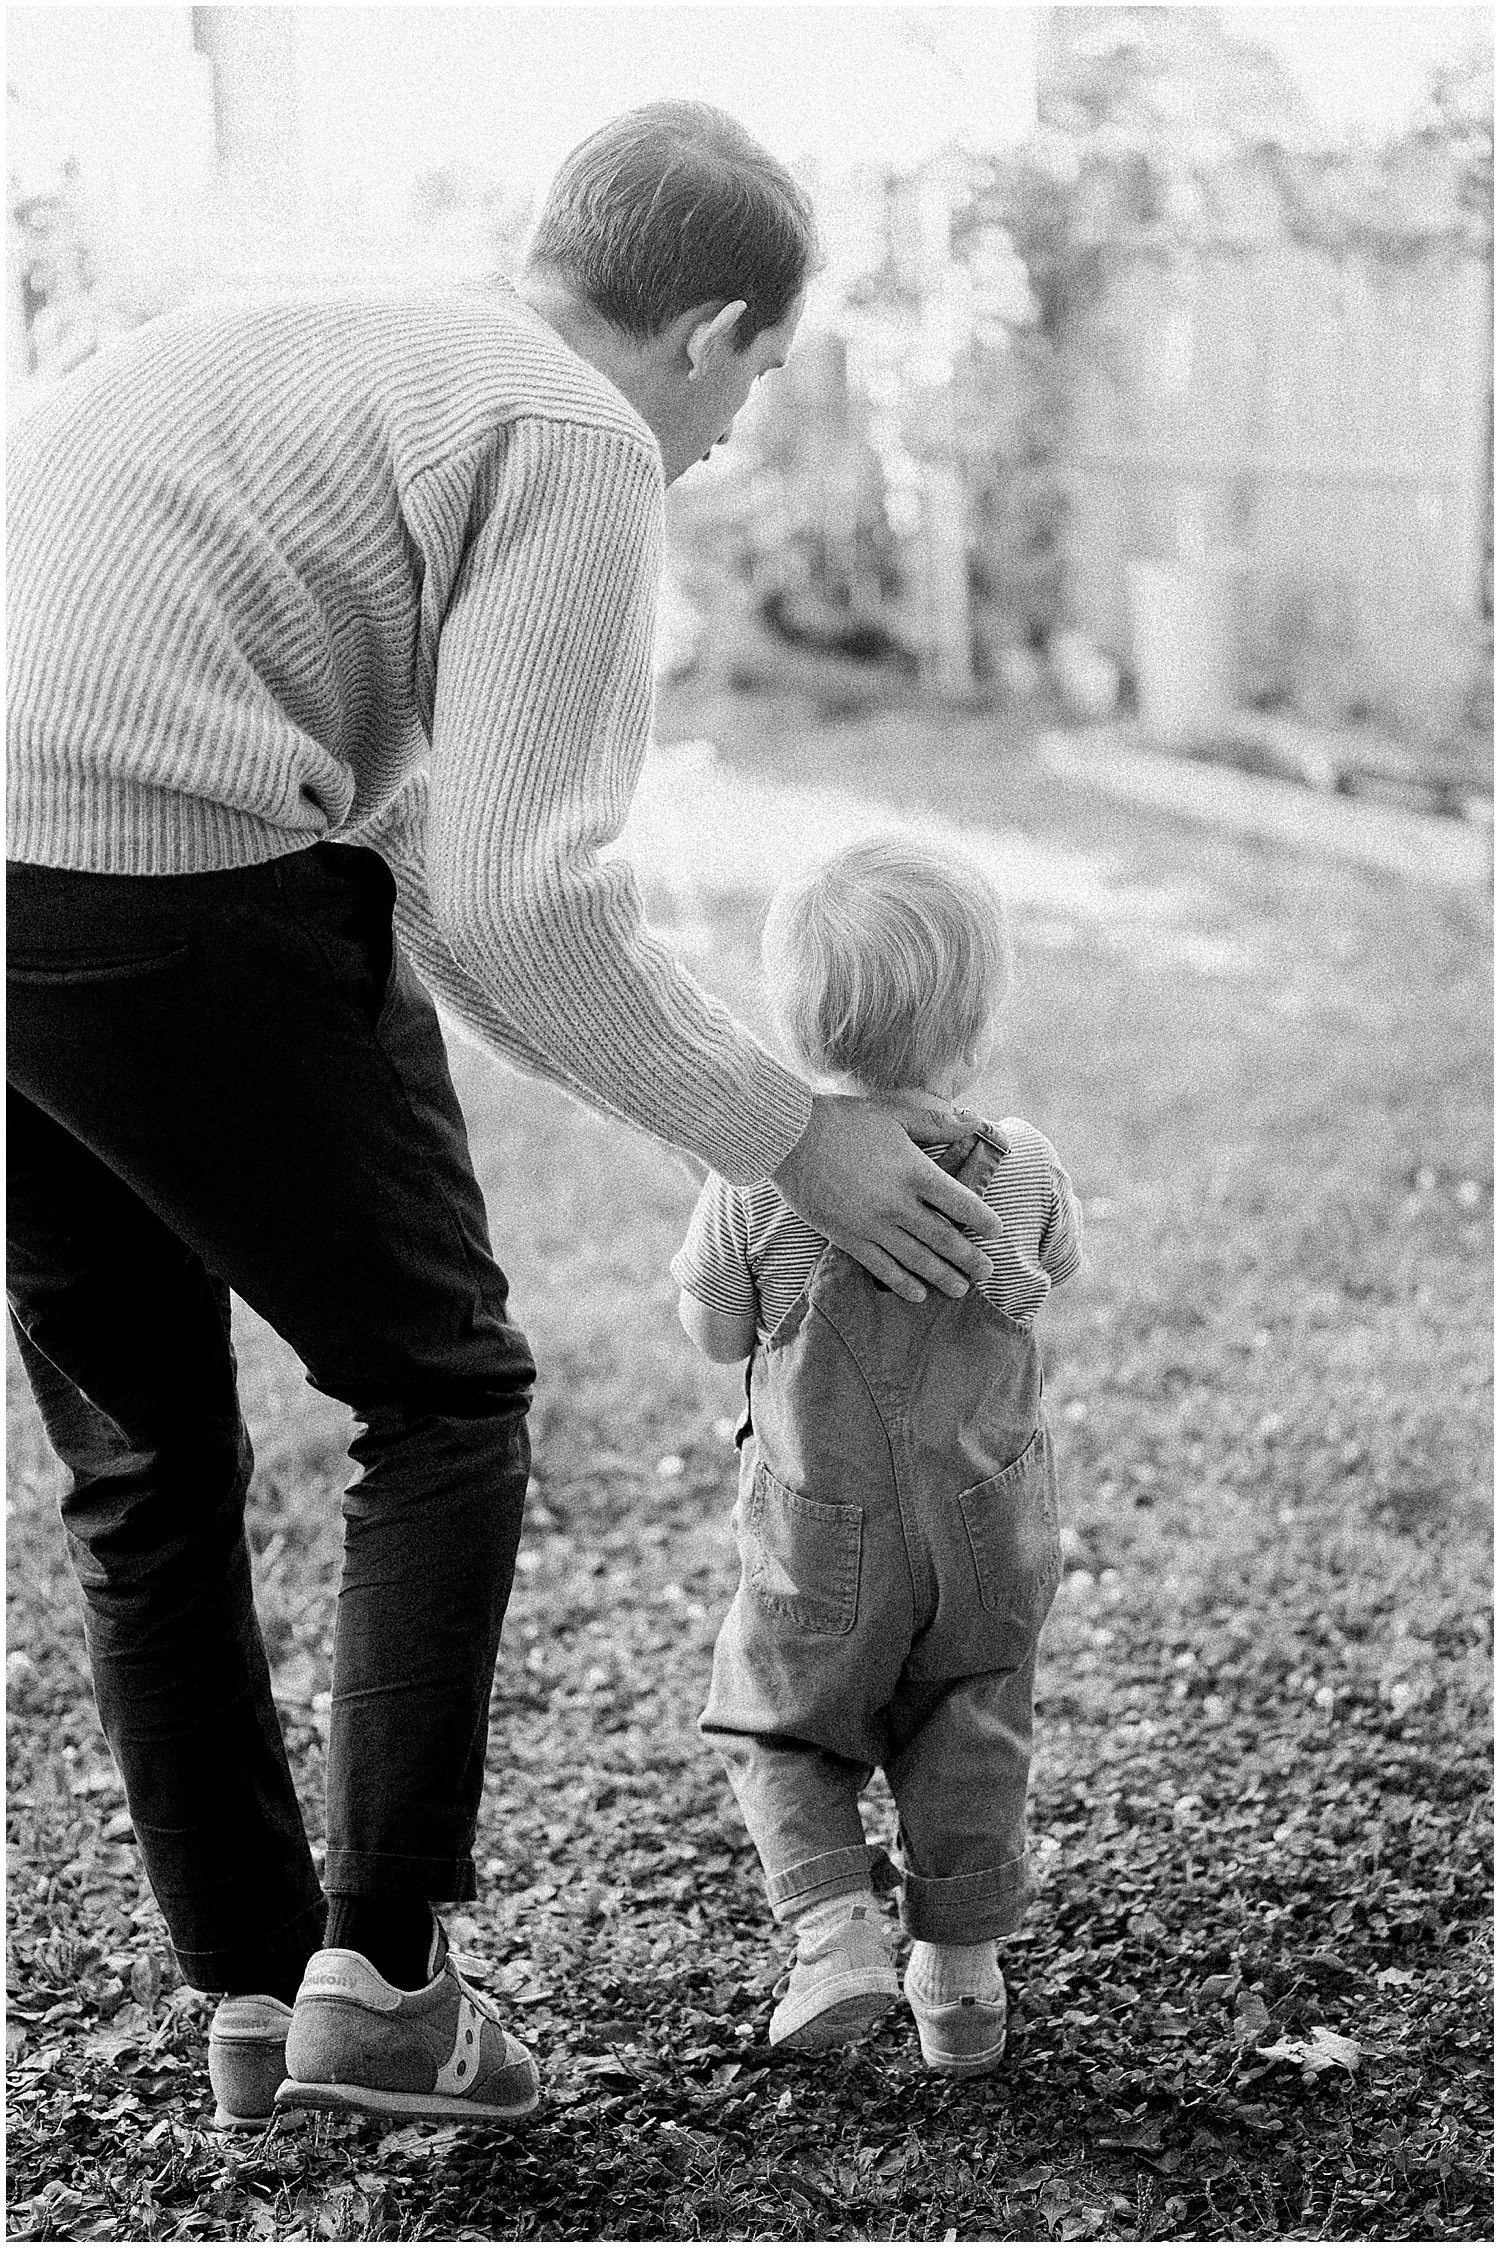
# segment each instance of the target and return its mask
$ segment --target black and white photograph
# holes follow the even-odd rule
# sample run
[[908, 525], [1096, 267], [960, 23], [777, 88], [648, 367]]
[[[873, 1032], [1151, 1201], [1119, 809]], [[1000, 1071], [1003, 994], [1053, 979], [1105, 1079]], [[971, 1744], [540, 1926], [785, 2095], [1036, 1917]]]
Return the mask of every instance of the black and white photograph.
[[1489, 2241], [1493, 2239], [1494, 61], [1485, 6], [677, 5], [20, 5], [6, 8], [6, 2238], [35, 2241]]

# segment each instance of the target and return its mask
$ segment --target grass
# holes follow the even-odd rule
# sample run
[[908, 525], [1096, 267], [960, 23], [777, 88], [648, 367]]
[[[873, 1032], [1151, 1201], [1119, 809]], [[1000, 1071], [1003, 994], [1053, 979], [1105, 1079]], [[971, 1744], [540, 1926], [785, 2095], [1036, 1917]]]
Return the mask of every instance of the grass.
[[[227, 2147], [205, 2132], [204, 2004], [176, 1982], [89, 1704], [76, 1603], [53, 1510], [58, 1483], [13, 1370], [10, 1451], [9, 2223], [28, 2238], [1489, 2238], [1490, 938], [1486, 903], [1344, 873], [1129, 811], [1051, 777], [991, 722], [872, 716], [822, 727], [770, 703], [677, 704], [667, 730], [710, 732], [747, 773], [858, 790], [1091, 853], [1128, 897], [1170, 892], [1176, 917], [1099, 923], [1027, 911], [1010, 1035], [975, 1105], [1028, 1115], [1056, 1140], [1083, 1196], [1092, 1265], [1045, 1314], [1047, 1383], [1063, 1449], [1070, 1573], [1044, 1639], [1034, 1814], [1041, 1896], [1007, 1958], [1016, 2022], [1004, 2072], [965, 2084], [926, 2076], [904, 2017], [843, 2057], [785, 2061], [764, 2045], [777, 1952], [733, 1802], [695, 1734], [714, 1631], [733, 1584], [730, 1428], [737, 1378], [696, 1359], [676, 1330], [668, 1267], [693, 1191], [668, 1155], [460, 1048], [454, 1058], [497, 1245], [543, 1369], [535, 1416], [536, 1486], [495, 1689], [480, 1901], [456, 1931], [543, 2055], [549, 2100], [523, 2134], [315, 2123]], [[259, 1587], [291, 1748], [316, 1818], [345, 1420], [248, 1314], [239, 1338], [259, 1467], [252, 1498]], [[701, 977], [753, 1016], [757, 898], [715, 897]], [[870, 1830], [887, 1831], [890, 1805], [876, 1784]]]

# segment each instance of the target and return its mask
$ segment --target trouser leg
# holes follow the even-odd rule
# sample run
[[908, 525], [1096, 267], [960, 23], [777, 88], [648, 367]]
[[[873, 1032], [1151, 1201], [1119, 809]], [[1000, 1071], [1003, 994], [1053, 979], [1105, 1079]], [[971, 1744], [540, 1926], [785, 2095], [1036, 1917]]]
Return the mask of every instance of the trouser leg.
[[8, 1073], [20, 1091], [117, 1177], [207, 1270], [250, 1302], [296, 1348], [316, 1385], [350, 1404], [362, 1426], [354, 1448], [364, 1474], [346, 1500], [346, 1562], [335, 1647], [326, 1876], [330, 1889], [373, 1895], [469, 1896], [492, 1667], [513, 1568], [528, 1461], [524, 1421], [534, 1369], [524, 1339], [510, 1320], [433, 1008], [391, 943], [391, 879], [373, 854], [323, 846], [274, 865], [217, 875], [136, 881], [13, 867], [9, 881]]
[[252, 1456], [237, 1404], [227, 1290], [96, 1157], [12, 1089], [7, 1093], [8, 1283], [19, 1350], [50, 1441], [71, 1475], [61, 1510], [84, 1603], [86, 1641], [101, 1724], [120, 1772], [141, 1854], [186, 1980], [207, 1989], [293, 1989], [307, 1955], [322, 1941], [324, 1908], [285, 1754], [253, 1601], [242, 1515]]
[[747, 1828], [761, 1860], [768, 1898], [778, 1921], [793, 1922], [807, 1906], [868, 1885], [871, 1854], [864, 1837], [858, 1797], [871, 1769], [808, 1745], [774, 1737], [712, 1732]]
[[894, 1495], [873, 1473], [858, 1506], [809, 1504], [771, 1475], [754, 1437], [741, 1457], [741, 1488], [735, 1516], [742, 1579], [716, 1642], [709, 1696], [699, 1727], [720, 1754], [761, 1861], [771, 1903], [780, 1921], [793, 1921], [806, 1906], [868, 1884], [872, 1854], [864, 1835], [858, 1797], [886, 1750], [881, 1712], [903, 1661], [909, 1633], [908, 1582]]
[[899, 1814], [904, 1879], [901, 1905], [903, 1925], [916, 1938], [943, 1944], [973, 1944], [1008, 1934], [1020, 1924], [1030, 1898], [1026, 1849], [1026, 1803], [1032, 1747], [1035, 1650], [1017, 1669], [944, 1682], [903, 1681], [889, 1713], [892, 1748], [884, 1768]]

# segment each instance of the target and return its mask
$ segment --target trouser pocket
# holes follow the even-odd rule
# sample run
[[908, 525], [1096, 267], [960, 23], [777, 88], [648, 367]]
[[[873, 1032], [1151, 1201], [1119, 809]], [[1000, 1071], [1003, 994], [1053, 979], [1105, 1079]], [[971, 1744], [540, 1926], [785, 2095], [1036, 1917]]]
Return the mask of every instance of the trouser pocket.
[[1024, 1647], [1035, 1640], [1055, 1596], [1062, 1572], [1055, 1471], [1050, 1435], [1041, 1425], [1022, 1454], [997, 1474], [961, 1492], [958, 1501], [973, 1562], [982, 1610]]
[[758, 1463], [751, 1489], [740, 1510], [739, 1532], [746, 1583], [758, 1603], [769, 1612], [816, 1636], [840, 1636], [852, 1630], [857, 1606], [861, 1550], [861, 1510], [855, 1505], [822, 1502], [798, 1493], [783, 1484]]

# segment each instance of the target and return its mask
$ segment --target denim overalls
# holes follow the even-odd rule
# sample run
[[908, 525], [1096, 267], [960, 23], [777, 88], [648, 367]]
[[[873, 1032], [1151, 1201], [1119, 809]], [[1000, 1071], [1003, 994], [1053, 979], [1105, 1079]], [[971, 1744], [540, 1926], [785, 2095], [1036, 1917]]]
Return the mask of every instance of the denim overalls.
[[[975, 1944], [1013, 1931], [1028, 1902], [1025, 1832], [1036, 1643], [1061, 1575], [1055, 1468], [1034, 1335], [972, 1290], [958, 1302], [933, 1291], [917, 1306], [882, 1288], [848, 1255], [829, 1247], [804, 1291], [754, 1358], [736, 1520], [742, 1580], [718, 1638], [702, 1730], [722, 1754], [779, 1918], [866, 1881], [870, 1862], [857, 1797], [874, 1767], [882, 1767], [899, 1812], [903, 1924], [912, 1936], [937, 1943]], [[978, 1137], [943, 1164], [980, 1192], [999, 1157]]]

